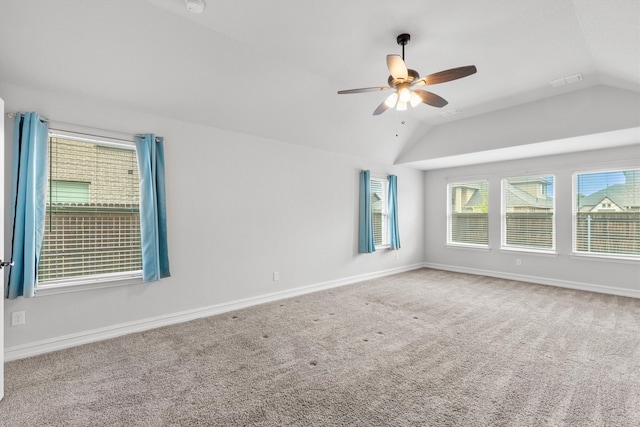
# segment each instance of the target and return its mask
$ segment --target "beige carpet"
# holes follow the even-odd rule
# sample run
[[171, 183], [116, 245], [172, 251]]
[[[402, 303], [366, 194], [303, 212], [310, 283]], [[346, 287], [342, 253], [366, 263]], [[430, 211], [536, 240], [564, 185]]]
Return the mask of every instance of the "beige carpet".
[[1, 426], [233, 426], [237, 425], [356, 426], [640, 426], [640, 300], [425, 269], [366, 282], [31, 358], [6, 364], [6, 397], [0, 405]]

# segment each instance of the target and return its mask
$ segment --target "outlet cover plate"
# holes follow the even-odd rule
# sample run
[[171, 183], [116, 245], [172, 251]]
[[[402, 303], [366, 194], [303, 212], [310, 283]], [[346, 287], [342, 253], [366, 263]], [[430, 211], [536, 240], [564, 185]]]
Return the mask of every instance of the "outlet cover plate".
[[11, 315], [11, 326], [17, 326], [24, 325], [26, 322], [26, 318], [25, 311], [18, 311], [16, 312], [12, 312]]

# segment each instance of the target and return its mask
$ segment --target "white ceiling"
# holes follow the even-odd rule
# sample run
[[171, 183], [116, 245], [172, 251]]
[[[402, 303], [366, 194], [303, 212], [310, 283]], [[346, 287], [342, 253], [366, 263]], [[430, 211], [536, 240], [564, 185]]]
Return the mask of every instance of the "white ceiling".
[[[0, 5], [0, 80], [47, 91], [100, 98], [135, 110], [350, 155], [366, 156], [392, 162], [415, 135], [424, 135], [428, 129], [450, 122], [601, 84], [640, 93], [640, 2], [636, 0], [547, 0], [525, 1], [501, 0], [484, 1], [468, 0], [208, 0], [203, 15], [188, 13], [182, 0], [1, 0]], [[338, 90], [387, 84], [386, 54], [401, 52], [395, 36], [406, 31], [413, 38], [406, 48], [406, 63], [423, 75], [463, 65], [477, 65], [478, 74], [429, 88], [450, 102], [443, 110], [423, 105], [405, 113], [390, 111], [375, 118], [371, 113], [387, 95], [379, 93], [336, 95]], [[552, 89], [549, 81], [580, 72], [585, 80], [573, 85]], [[438, 114], [456, 108], [462, 113], [445, 119]]]

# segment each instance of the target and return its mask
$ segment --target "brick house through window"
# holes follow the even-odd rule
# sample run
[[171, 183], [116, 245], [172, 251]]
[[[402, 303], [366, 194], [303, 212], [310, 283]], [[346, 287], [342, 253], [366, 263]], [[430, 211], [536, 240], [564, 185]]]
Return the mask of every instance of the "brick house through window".
[[48, 191], [46, 208], [45, 233], [38, 271], [39, 283], [82, 278], [90, 276], [139, 271], [142, 267], [141, 258], [139, 204], [139, 183], [136, 153], [133, 145], [117, 147], [98, 143], [51, 136], [49, 151]]

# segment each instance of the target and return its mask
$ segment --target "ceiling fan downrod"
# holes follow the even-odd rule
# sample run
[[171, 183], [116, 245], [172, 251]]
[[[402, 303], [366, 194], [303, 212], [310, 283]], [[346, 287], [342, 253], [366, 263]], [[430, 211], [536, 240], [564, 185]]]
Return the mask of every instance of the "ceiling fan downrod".
[[404, 33], [397, 36], [397, 43], [402, 46], [402, 56], [403, 62], [405, 59], [405, 48], [406, 44], [410, 41], [410, 34], [406, 33]]

